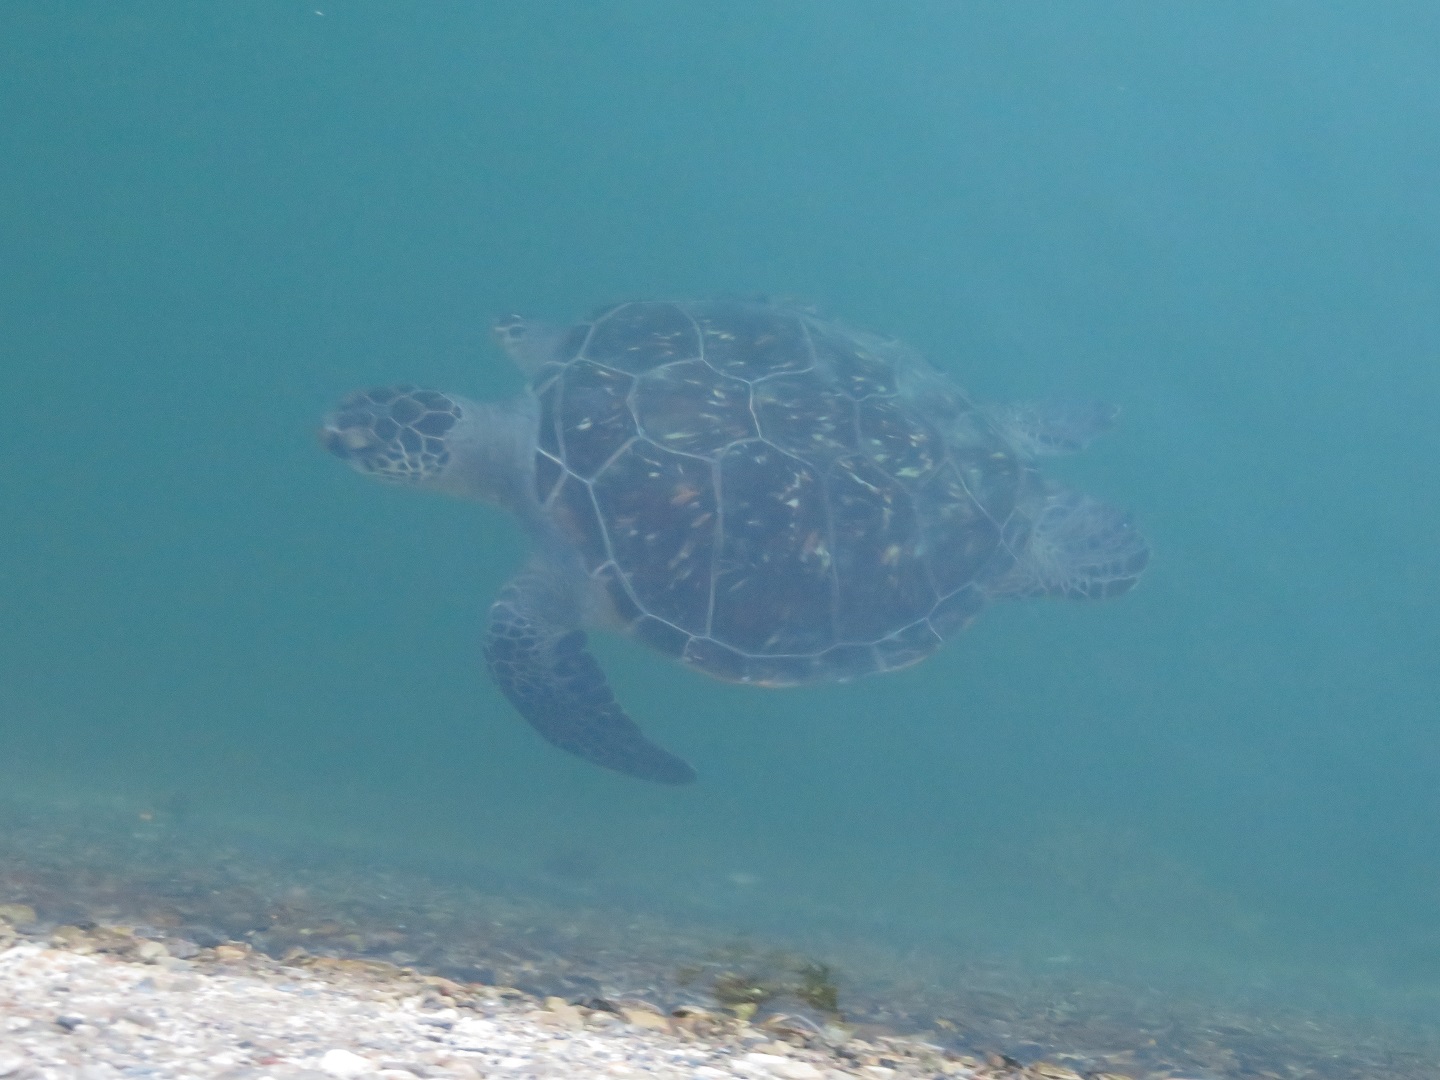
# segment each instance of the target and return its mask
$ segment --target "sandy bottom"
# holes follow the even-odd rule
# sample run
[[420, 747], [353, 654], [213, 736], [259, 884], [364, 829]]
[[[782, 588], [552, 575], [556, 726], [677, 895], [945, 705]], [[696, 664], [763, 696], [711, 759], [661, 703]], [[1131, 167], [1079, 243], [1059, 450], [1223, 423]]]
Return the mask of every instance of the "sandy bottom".
[[914, 1043], [893, 1046], [853, 1040], [807, 1048], [772, 1028], [756, 1027], [697, 1010], [671, 1017], [640, 1001], [614, 1003], [613, 1010], [573, 1006], [558, 998], [539, 1003], [520, 992], [460, 985], [379, 965], [323, 965], [318, 970], [282, 965], [231, 946], [190, 961], [171, 957], [160, 944], [131, 938], [129, 951], [147, 954], [146, 961], [89, 950], [120, 948], [127, 935], [101, 928], [67, 935], [67, 950], [24, 942], [0, 952], [0, 1076], [12, 1080], [139, 1077], [244, 1080], [318, 1078], [512, 1077], [519, 1078], [650, 1077], [660, 1080], [746, 1078], [830, 1079], [842, 1076], [893, 1077], [994, 1075], [990, 1067]]
[[803, 939], [737, 935], [733, 929], [591, 895], [545, 893], [520, 882], [449, 876], [309, 843], [289, 849], [119, 805], [58, 807], [0, 802], [0, 1080], [83, 1078], [503, 1077], [793, 1078], [1023, 1077], [1068, 1080], [1252, 1077], [1291, 1080], [1433, 1080], [1440, 1075], [1440, 1031], [1431, 1008], [1406, 1016], [1357, 1015], [1255, 996], [1187, 994], [1074, 970], [1038, 973], [1000, 958], [898, 951], [816, 926]]

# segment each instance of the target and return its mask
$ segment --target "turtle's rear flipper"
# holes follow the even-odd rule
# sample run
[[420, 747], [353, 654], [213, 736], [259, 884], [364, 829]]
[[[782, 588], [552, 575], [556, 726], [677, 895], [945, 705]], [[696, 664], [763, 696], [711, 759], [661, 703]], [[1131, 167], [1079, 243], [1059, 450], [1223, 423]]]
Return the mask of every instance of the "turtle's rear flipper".
[[1119, 410], [1117, 406], [1097, 401], [1039, 401], [989, 407], [983, 411], [1025, 458], [1032, 458], [1075, 453], [1084, 449], [1097, 437], [1114, 426]]
[[1046, 595], [1076, 599], [1103, 599], [1125, 593], [1135, 584], [1148, 561], [1150, 547], [1124, 511], [1095, 499], [1064, 490], [1048, 492], [1032, 520], [1030, 533], [1021, 556], [1007, 574], [990, 588], [992, 595], [1014, 597]]
[[546, 582], [529, 573], [508, 584], [492, 608], [485, 653], [492, 676], [518, 711], [547, 741], [590, 762], [636, 778], [667, 784], [685, 784], [697, 776], [688, 764], [649, 741], [617, 703], [601, 669], [587, 650], [584, 631], [560, 624], [546, 612], [548, 596]]

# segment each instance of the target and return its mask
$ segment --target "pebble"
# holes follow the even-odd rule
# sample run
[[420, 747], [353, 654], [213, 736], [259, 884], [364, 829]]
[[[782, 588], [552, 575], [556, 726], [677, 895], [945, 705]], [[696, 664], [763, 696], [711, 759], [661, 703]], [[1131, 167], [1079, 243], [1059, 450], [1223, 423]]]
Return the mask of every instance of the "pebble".
[[671, 1024], [668, 1018], [655, 1012], [644, 1009], [630, 1008], [622, 1008], [621, 1014], [626, 1022], [637, 1027], [666, 1032], [671, 1031]]
[[782, 1080], [822, 1080], [823, 1075], [819, 1069], [808, 1062], [787, 1060], [772, 1070], [774, 1074]]
[[147, 940], [139, 943], [135, 949], [135, 954], [138, 959], [148, 962], [155, 962], [170, 955], [169, 951], [165, 945], [159, 942]]
[[344, 1080], [377, 1071], [369, 1059], [342, 1048], [334, 1048], [326, 1052], [320, 1059], [318, 1066], [319, 1070], [331, 1076]]
[[33, 907], [23, 904], [0, 904], [0, 922], [4, 922], [16, 927], [24, 927], [34, 923], [37, 917]]
[[759, 1078], [776, 1078], [776, 1080], [823, 1080], [825, 1074], [811, 1063], [776, 1054], [761, 1052], [751, 1052], [738, 1059], [734, 1067], [748, 1076]]

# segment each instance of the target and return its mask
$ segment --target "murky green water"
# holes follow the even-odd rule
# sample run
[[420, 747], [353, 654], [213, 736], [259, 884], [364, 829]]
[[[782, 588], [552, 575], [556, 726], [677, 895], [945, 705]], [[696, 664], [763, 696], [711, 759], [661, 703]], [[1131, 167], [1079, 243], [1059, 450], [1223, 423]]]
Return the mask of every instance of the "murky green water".
[[[310, 1], [243, 5], [15, 3], [0, 9], [0, 346], [5, 382], [0, 654], [0, 777], [17, 792], [115, 792], [265, 835], [320, 838], [518, 873], [557, 874], [739, 924], [842, 926], [874, 940], [967, 947], [1184, 980], [1219, 971], [1279, 984], [1298, 969], [1361, 1004], [1440, 989], [1436, 696], [1437, 460], [1440, 17], [1426, 4], [563, 3], [405, 6]], [[731, 293], [794, 295], [853, 322], [904, 336], [984, 399], [1099, 395], [1124, 406], [1123, 427], [1058, 474], [1135, 510], [1156, 549], [1144, 586], [1112, 605], [1004, 605], [920, 669], [845, 687], [772, 693], [712, 683], [617, 640], [598, 646], [622, 701], [703, 774], [691, 789], [650, 788], [564, 758], [518, 722], [478, 665], [485, 607], [524, 552], [519, 530], [498, 511], [377, 488], [325, 457], [313, 438], [320, 413], [352, 386], [404, 379], [494, 398], [521, 386], [485, 332], [501, 311], [567, 320], [613, 299]]]

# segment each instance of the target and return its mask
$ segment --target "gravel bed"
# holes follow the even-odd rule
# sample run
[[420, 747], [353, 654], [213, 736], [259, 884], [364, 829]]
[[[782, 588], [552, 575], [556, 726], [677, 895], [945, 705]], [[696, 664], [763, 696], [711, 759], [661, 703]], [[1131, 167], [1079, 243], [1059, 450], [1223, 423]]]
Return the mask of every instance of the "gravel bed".
[[[645, 1077], [657, 1080], [838, 1080], [839, 1076], [866, 1078], [999, 1075], [983, 1063], [946, 1055], [917, 1045], [907, 1051], [861, 1045], [888, 1054], [887, 1064], [861, 1065], [853, 1045], [848, 1063], [831, 1051], [802, 1049], [768, 1031], [695, 1009], [674, 1017], [638, 1004], [585, 1009], [556, 998], [540, 1003], [517, 991], [466, 986], [381, 965], [361, 969], [325, 963], [318, 970], [282, 965], [235, 947], [206, 950], [195, 961], [176, 958], [160, 943], [132, 938], [145, 960], [74, 949], [107, 949], [126, 936], [118, 927], [61, 935], [70, 949], [20, 942], [0, 953], [0, 1076], [8, 1080], [105, 1080], [122, 1077], [311, 1080], [510, 1077], [527, 1078]], [[1000, 1061], [1000, 1073], [1015, 1073]]]
[[[1432, 1022], [1440, 1000], [1420, 991], [1396, 995], [1388, 1013], [1349, 1013], [1267, 992], [1183, 992], [1167, 983], [1108, 978], [1076, 966], [1039, 971], [1000, 957], [891, 947], [816, 921], [802, 935], [740, 929], [626, 896], [547, 889], [535, 883], [398, 863], [379, 852], [352, 853], [314, 842], [285, 845], [174, 818], [142, 804], [61, 807], [0, 797], [0, 1080], [72, 1077], [318, 1077], [368, 1074], [541, 1077], [570, 1076], [896, 1078], [953, 1076], [1162, 1080], [1431, 1080], [1440, 1075], [1440, 1032]], [[491, 1023], [492, 1039], [468, 1041], [468, 1021]]]

